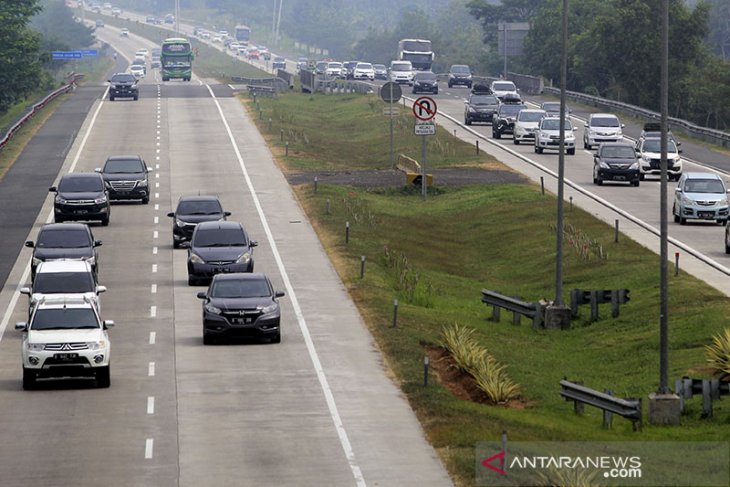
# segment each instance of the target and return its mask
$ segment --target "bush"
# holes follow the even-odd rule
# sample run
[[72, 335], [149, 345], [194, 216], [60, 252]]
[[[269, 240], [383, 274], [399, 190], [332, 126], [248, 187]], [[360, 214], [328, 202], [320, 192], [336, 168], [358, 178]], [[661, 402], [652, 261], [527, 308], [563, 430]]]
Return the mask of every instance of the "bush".
[[730, 380], [730, 328], [726, 328], [723, 332], [713, 337], [713, 343], [706, 346], [706, 352], [707, 360], [710, 364], [714, 375], [722, 380]]

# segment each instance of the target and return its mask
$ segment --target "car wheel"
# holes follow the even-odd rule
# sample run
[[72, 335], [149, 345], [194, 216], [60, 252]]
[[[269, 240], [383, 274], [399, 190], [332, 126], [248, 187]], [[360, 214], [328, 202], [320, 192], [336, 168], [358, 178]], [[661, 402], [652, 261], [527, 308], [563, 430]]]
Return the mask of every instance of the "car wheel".
[[584, 149], [589, 150], [590, 150], [590, 147], [584, 139], [583, 146], [584, 144]]
[[540, 146], [535, 146], [534, 151], [535, 149], [535, 153], [542, 154], [543, 152], [543, 148], [539, 147]]
[[110, 366], [105, 367], [99, 368], [96, 373], [96, 377], [97, 387], [102, 388], [110, 388]]
[[115, 97], [111, 96], [109, 97], [109, 101], [114, 101], [115, 99]]
[[102, 226], [108, 226], [110, 221], [109, 216], [105, 216], [107, 217], [102, 218], [101, 223]]
[[497, 139], [501, 139], [501, 132], [500, 134], [499, 130], [493, 130], [493, 138]]
[[470, 83], [466, 86], [470, 89], [472, 88], [472, 83]]
[[54, 223], [63, 223], [64, 221], [64, 219], [56, 216], [54, 216]]
[[717, 223], [723, 226], [725, 226], [727, 223], [727, 219], [719, 219], [718, 218]]
[[[639, 176], [639, 178], [642, 182], [643, 181], [645, 180], [645, 176], [642, 172]], [[670, 175], [670, 179], [671, 181], [671, 177]]]
[[35, 389], [36, 383], [36, 374], [33, 370], [23, 367], [23, 390], [31, 390]]
[[198, 284], [198, 280], [193, 275], [189, 275], [188, 278], [188, 286], [195, 286]]
[[138, 95], [136, 95], [133, 97], [134, 101], [137, 101], [138, 99]]
[[213, 337], [208, 334], [204, 333], [203, 336], [203, 344], [206, 345], [211, 345], [215, 342]]
[[144, 197], [142, 200], [142, 204], [146, 204], [145, 205], [149, 203], [149, 197]]
[[436, 95], [440, 92], [439, 91], [437, 88], [434, 92], [435, 96]]
[[567, 152], [568, 155], [575, 155], [575, 148], [571, 148], [573, 149], [568, 149]]
[[270, 340], [271, 343], [280, 343], [281, 341], [281, 337], [280, 333], [275, 334]]
[[164, 82], [169, 80], [169, 78], [163, 77], [162, 80]]
[[631, 184], [632, 186], [639, 187], [640, 183], [640, 181], [638, 180], [634, 181], [632, 181]]
[[679, 221], [680, 225], [686, 225], [687, 221], [686, 218], [682, 217], [679, 217]]
[[472, 120], [470, 118], [466, 118], [465, 120], [465, 124], [468, 125], [472, 125]]

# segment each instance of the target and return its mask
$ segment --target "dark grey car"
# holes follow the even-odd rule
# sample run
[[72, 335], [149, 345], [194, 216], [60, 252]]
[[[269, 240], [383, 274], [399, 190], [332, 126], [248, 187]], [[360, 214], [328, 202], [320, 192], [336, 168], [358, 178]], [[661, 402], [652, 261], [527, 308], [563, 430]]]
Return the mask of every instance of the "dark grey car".
[[59, 223], [70, 220], [79, 221], [100, 221], [103, 226], [107, 226], [110, 220], [111, 206], [103, 178], [99, 173], [68, 173], [63, 175], [58, 185], [49, 188], [50, 192], [56, 193], [54, 200], [54, 222]]
[[259, 244], [255, 241], [250, 240], [244, 228], [239, 222], [222, 221], [210, 221], [199, 223], [195, 229], [188, 245], [188, 284], [192, 286], [202, 282], [208, 282], [216, 275], [221, 273], [254, 272], [253, 248]]
[[198, 223], [206, 221], [222, 221], [232, 214], [228, 211], [224, 211], [222, 206], [218, 198], [214, 196], [184, 196], [179, 199], [176, 210], [167, 214], [167, 216], [173, 219], [172, 229], [173, 243], [173, 248], [180, 248], [182, 242], [190, 241], [194, 230]]
[[638, 158], [634, 147], [631, 143], [617, 142], [608, 142], [600, 144], [594, 157], [593, 180], [594, 184], [602, 185], [605, 180], [612, 181], [628, 182], [634, 186], [640, 186], [640, 172]]
[[149, 184], [148, 173], [153, 170], [148, 168], [144, 160], [139, 155], [120, 155], [108, 157], [102, 169], [97, 167], [96, 171], [102, 174], [106, 186], [111, 199], [140, 199], [144, 205], [149, 203]]
[[284, 292], [274, 290], [268, 277], [261, 273], [236, 273], [232, 274], [219, 274], [214, 277], [207, 291], [198, 293], [197, 297], [203, 300], [203, 344], [211, 344], [214, 339], [226, 337], [255, 337], [268, 338], [273, 343], [279, 343], [281, 339], [280, 328], [280, 309], [277, 299], [284, 296]]
[[137, 84], [137, 79], [132, 73], [116, 73], [108, 80], [110, 84], [109, 91], [109, 100], [113, 101], [117, 98], [132, 98], [137, 101], [139, 94]]
[[31, 260], [31, 277], [34, 278], [36, 269], [40, 262], [51, 260], [72, 259], [87, 261], [90, 265], [95, 277], [98, 277], [98, 255], [95, 248], [102, 245], [101, 240], [95, 240], [88, 225], [80, 223], [53, 223], [43, 225], [40, 230], [35, 243], [31, 241], [26, 241], [24, 246], [34, 248]]

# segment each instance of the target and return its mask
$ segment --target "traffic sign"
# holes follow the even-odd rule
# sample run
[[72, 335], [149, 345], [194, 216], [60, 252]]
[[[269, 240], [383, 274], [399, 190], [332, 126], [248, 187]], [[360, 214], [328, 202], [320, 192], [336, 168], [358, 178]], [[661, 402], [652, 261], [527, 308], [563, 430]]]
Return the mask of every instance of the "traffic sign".
[[52, 51], [52, 59], [81, 59], [82, 55], [81, 51]]
[[400, 110], [398, 106], [390, 107], [391, 106], [387, 106], [383, 108], [383, 115], [387, 117], [398, 117], [400, 114]]
[[431, 121], [418, 121], [415, 125], [415, 135], [420, 136], [435, 135], [436, 131], [435, 124]]
[[387, 82], [382, 86], [380, 91], [381, 97], [385, 102], [390, 103], [395, 103], [399, 101], [402, 95], [402, 91], [400, 85], [396, 83], [392, 82]]
[[98, 55], [98, 51], [95, 49], [88, 49], [86, 50], [82, 50], [78, 51], [80, 52], [82, 56], [96, 56]]
[[417, 119], [424, 121], [430, 120], [434, 118], [437, 112], [437, 107], [436, 103], [433, 98], [425, 96], [417, 98], [413, 105], [413, 112]]

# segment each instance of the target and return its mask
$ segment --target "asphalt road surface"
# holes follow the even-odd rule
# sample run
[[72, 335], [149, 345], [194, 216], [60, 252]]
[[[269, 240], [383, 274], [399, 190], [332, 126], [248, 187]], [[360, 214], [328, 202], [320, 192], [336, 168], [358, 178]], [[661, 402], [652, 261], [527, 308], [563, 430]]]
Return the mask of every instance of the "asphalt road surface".
[[[26, 236], [2, 237], [17, 257], [0, 296], [0, 309], [5, 310], [0, 327], [0, 432], [0, 483], [4, 486], [45, 485], [192, 486], [451, 485], [450, 480], [398, 387], [387, 376], [381, 355], [258, 132], [228, 87], [210, 87], [201, 80], [159, 83], [152, 71], [142, 83], [139, 100], [100, 101], [104, 87], [90, 88], [93, 105], [78, 106], [81, 128], [62, 124], [66, 134], [34, 139], [28, 147], [45, 153], [68, 152], [59, 171], [92, 171], [112, 154], [140, 154], [152, 168], [150, 204], [114, 203], [109, 227], [92, 226], [95, 237], [104, 242], [100, 250], [100, 282], [110, 289], [102, 296], [104, 319], [114, 319], [117, 326], [110, 331], [112, 345], [111, 388], [101, 390], [82, 380], [44, 384], [38, 392], [21, 390], [20, 335], [11, 326], [27, 317], [26, 296], [18, 297], [17, 288], [28, 281], [29, 249], [19, 248]], [[169, 213], [182, 194], [217, 194], [234, 220], [241, 221], [260, 244], [255, 253], [256, 270], [269, 274], [276, 288], [287, 292], [282, 302], [282, 344], [202, 345], [201, 302], [194, 295], [205, 288], [187, 286], [186, 250], [172, 250]], [[47, 190], [59, 163], [41, 179], [28, 167], [26, 198], [10, 205], [26, 216], [35, 216], [27, 238], [33, 239], [42, 223], [50, 221], [52, 202]], [[129, 58], [138, 47], [151, 47], [132, 37], [116, 45]], [[27, 158], [20, 158], [16, 170], [20, 172]], [[107, 27], [103, 35], [114, 36], [114, 29]]]

